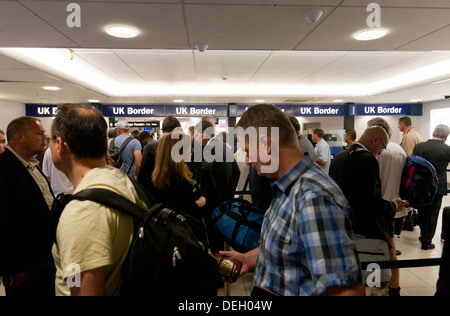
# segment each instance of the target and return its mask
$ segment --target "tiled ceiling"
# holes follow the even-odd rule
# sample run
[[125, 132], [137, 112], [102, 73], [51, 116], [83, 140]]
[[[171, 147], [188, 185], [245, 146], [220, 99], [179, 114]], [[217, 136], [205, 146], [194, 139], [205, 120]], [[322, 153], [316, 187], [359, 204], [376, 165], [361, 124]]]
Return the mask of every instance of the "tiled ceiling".
[[[104, 103], [171, 103], [175, 97], [189, 103], [253, 103], [257, 98], [278, 104], [294, 97], [323, 103], [341, 99], [347, 102], [408, 102], [415, 98], [425, 102], [440, 99], [450, 94], [450, 81], [439, 84], [433, 82], [450, 78], [450, 70], [408, 81], [404, 84], [395, 84], [400, 75], [417, 76], [427, 67], [446, 65], [450, 62], [450, 1], [446, 0], [254, 0], [139, 0], [128, 1], [110, 0], [39, 1], [35, 0], [19, 1], [1, 0], [0, 5], [0, 48], [35, 48], [50, 49], [65, 48], [69, 60], [72, 49], [75, 59], [88, 65], [92, 69], [130, 89], [123, 93], [109, 89], [107, 84], [100, 85], [82, 80], [53, 67], [29, 59], [7, 50], [0, 50], [0, 99], [31, 103], [84, 102], [88, 99], [98, 99]], [[381, 6], [381, 26], [389, 31], [386, 37], [370, 42], [355, 41], [352, 34], [367, 27], [368, 5], [374, 2]], [[135, 39], [117, 39], [106, 34], [104, 28], [111, 24], [123, 24], [136, 27], [141, 33]], [[79, 4], [81, 11], [81, 27], [67, 27], [67, 5], [72, 2]], [[303, 15], [309, 9], [322, 9], [325, 13], [317, 23], [309, 23]], [[208, 43], [208, 51], [201, 53], [195, 49], [195, 43]], [[58, 85], [62, 90], [49, 93], [41, 88], [46, 85]], [[197, 87], [183, 94], [177, 87]], [[212, 88], [223, 85], [223, 95]], [[395, 83], [390, 86], [380, 84], [387, 79]], [[270, 91], [283, 86], [279, 93]], [[148, 93], [142, 92], [148, 86]]]

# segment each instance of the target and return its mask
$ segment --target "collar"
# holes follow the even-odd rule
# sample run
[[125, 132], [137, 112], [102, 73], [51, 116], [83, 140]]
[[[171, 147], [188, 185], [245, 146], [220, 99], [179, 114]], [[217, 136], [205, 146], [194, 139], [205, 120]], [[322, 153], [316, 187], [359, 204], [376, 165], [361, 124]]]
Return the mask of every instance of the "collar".
[[39, 163], [39, 162], [35, 157], [31, 158], [31, 159], [29, 162], [25, 160], [20, 156], [15, 151], [12, 147], [8, 145], [7, 148], [12, 153], [16, 156], [19, 161], [23, 164], [25, 168], [32, 168], [38, 165]]
[[314, 162], [310, 155], [306, 155], [306, 157], [302, 160], [279, 179], [273, 183], [273, 186], [287, 195], [289, 192], [293, 184], [307, 171], [314, 166]]
[[411, 128], [408, 128], [406, 132], [403, 134], [405, 135], [409, 133], [410, 131], [414, 131], [415, 130], [414, 127], [409, 127]]
[[358, 142], [356, 142], [351, 146], [358, 145], [359, 146], [363, 149], [369, 151], [364, 145]]

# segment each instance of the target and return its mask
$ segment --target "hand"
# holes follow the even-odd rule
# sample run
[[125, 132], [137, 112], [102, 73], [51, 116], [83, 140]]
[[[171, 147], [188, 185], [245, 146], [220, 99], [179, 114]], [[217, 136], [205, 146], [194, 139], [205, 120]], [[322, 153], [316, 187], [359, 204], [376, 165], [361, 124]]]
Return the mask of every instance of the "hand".
[[[228, 257], [238, 260], [242, 263], [241, 271], [240, 272], [240, 276], [242, 276], [250, 270], [256, 267], [256, 260], [259, 252], [259, 248], [257, 248], [244, 254], [233, 251], [222, 251], [218, 252], [223, 256]], [[227, 279], [226, 281], [230, 282], [231, 281]]]
[[196, 203], [198, 207], [202, 207], [205, 206], [206, 202], [206, 200], [204, 196], [202, 196], [197, 200], [194, 202]]
[[397, 202], [397, 208], [396, 212], [398, 212], [402, 211], [405, 207], [409, 206], [409, 203], [405, 201], [400, 199], [401, 198], [397, 198], [393, 200], [396, 204]]
[[30, 275], [26, 272], [22, 273], [20, 273], [10, 276], [10, 286], [18, 286], [23, 284], [28, 280], [29, 276]]

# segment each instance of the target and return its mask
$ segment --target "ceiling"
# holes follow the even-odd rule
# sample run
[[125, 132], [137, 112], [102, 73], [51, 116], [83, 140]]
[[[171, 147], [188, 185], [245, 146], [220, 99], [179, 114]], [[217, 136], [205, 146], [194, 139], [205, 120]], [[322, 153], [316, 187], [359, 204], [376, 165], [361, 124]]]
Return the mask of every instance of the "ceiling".
[[[318, 103], [343, 102], [392, 103], [419, 100], [426, 102], [443, 99], [444, 95], [450, 95], [450, 81], [435, 83], [450, 78], [450, 0], [158, 0], [122, 0], [24, 1], [0, 0], [0, 100], [10, 100], [25, 103], [52, 103], [85, 102], [89, 99], [98, 99], [102, 103], [173, 103], [175, 99], [182, 99], [186, 103], [226, 104], [230, 102], [243, 103], [254, 103], [258, 100], [275, 103]], [[388, 30], [388, 35], [378, 40], [361, 42], [354, 39], [353, 34], [368, 27], [368, 5], [374, 2], [380, 5], [381, 26]], [[109, 24], [121, 24], [133, 26], [139, 30], [139, 36], [133, 39], [118, 39], [107, 35], [104, 30]], [[81, 27], [69, 27], [67, 6], [72, 2], [79, 4]], [[325, 13], [317, 23], [309, 23], [303, 14], [311, 9], [322, 9]], [[195, 50], [195, 43], [207, 43], [209, 48], [204, 52]], [[45, 91], [42, 86], [59, 86], [60, 91]]]

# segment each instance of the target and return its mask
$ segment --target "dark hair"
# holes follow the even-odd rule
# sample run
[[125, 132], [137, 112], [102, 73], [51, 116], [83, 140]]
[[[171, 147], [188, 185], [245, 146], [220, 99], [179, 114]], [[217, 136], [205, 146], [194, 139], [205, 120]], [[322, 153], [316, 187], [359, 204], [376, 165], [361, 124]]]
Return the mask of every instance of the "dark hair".
[[181, 125], [178, 119], [171, 115], [164, 119], [162, 126], [162, 130], [164, 134], [165, 133], [172, 132], [175, 128], [180, 127], [181, 127]]
[[143, 131], [139, 134], [138, 138], [140, 142], [141, 140], [141, 142], [145, 139], [151, 137], [151, 134], [147, 131]]
[[319, 128], [317, 128], [313, 130], [313, 134], [317, 134], [319, 136], [317, 137], [324, 138], [325, 134], [323, 129]]
[[58, 111], [51, 129], [52, 133], [52, 137], [61, 137], [68, 145], [72, 153], [78, 158], [85, 158], [96, 159], [105, 157], [107, 150], [107, 132], [108, 126], [101, 112], [90, 105], [86, 104], [66, 104], [58, 106]]
[[296, 132], [298, 133], [300, 130], [301, 129], [300, 124], [297, 118], [292, 114], [286, 114], [293, 126]]
[[401, 117], [399, 120], [399, 122], [405, 124], [405, 126], [412, 126], [412, 121], [410, 117], [404, 116], [405, 117]]
[[350, 138], [351, 139], [354, 141], [356, 140], [357, 134], [355, 130], [353, 129], [346, 129], [345, 132]]

